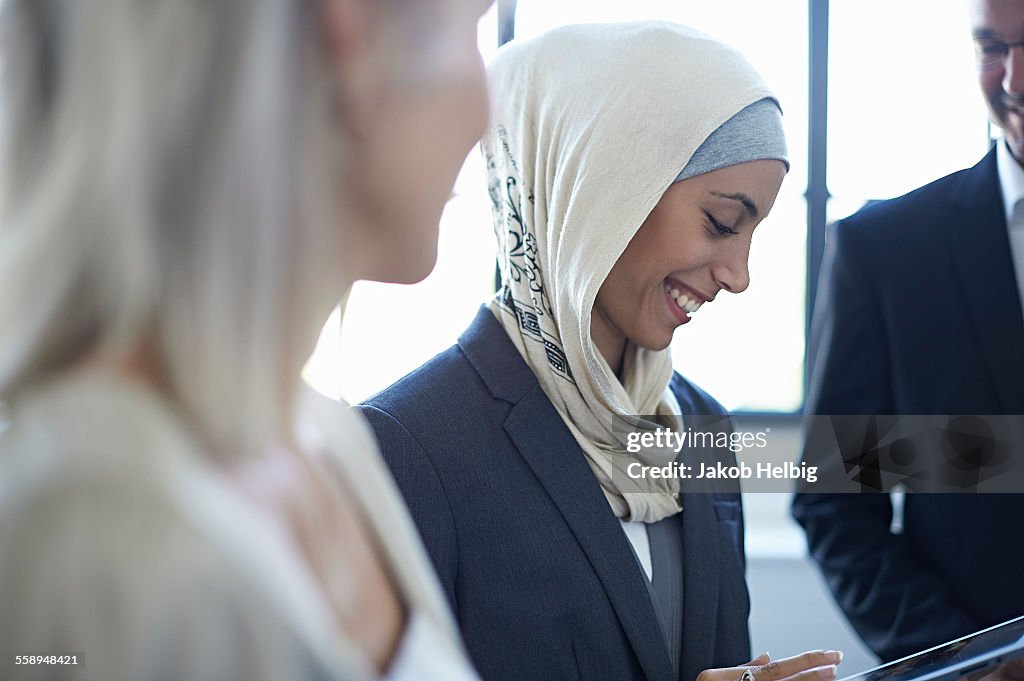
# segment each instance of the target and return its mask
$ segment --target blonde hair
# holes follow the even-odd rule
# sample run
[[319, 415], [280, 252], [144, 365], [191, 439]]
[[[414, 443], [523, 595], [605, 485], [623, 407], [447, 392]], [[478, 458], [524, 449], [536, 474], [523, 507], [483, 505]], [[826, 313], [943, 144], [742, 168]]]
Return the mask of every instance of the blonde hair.
[[0, 399], [16, 399], [18, 392], [92, 357], [116, 356], [144, 346], [155, 360], [161, 384], [218, 457], [256, 454], [288, 427], [300, 370], [325, 315], [343, 292], [338, 266], [343, 245], [331, 184], [338, 181], [339, 142], [330, 111], [330, 88], [317, 28], [316, 3], [297, 0], [4, 0], [2, 38], [4, 146], [0, 166], [4, 169], [0, 250]]

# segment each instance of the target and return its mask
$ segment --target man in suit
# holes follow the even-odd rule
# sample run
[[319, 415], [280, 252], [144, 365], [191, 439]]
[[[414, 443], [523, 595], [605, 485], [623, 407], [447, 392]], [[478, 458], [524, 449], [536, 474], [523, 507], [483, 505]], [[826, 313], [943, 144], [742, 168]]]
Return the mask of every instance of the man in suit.
[[[980, 82], [994, 122], [1004, 130], [1004, 138], [975, 166], [936, 181], [899, 198], [875, 204], [838, 223], [830, 234], [814, 323], [808, 414], [832, 415], [1024, 414], [1024, 325], [1021, 302], [1024, 291], [1024, 42], [1024, 3], [1017, 0], [971, 0], [971, 13]], [[907, 494], [901, 534], [890, 532], [893, 512], [889, 494], [797, 494], [792, 513], [806, 531], [811, 555], [823, 571], [837, 601], [865, 642], [884, 660], [891, 660], [1024, 613], [1024, 544], [1021, 540], [1024, 494]], [[805, 461], [836, 455], [806, 447]]]

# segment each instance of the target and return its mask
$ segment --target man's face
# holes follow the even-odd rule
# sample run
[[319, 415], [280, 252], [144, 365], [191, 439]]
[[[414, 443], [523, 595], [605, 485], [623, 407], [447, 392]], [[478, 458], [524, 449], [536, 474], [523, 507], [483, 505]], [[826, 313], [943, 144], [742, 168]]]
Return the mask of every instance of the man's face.
[[[1004, 60], [978, 69], [979, 81], [988, 105], [993, 122], [1003, 129], [1009, 148], [1018, 161], [1024, 160], [1024, 47], [1012, 47]], [[970, 0], [970, 8], [972, 31], [975, 42], [982, 44], [997, 41], [1008, 43], [1024, 40], [1024, 0]]]

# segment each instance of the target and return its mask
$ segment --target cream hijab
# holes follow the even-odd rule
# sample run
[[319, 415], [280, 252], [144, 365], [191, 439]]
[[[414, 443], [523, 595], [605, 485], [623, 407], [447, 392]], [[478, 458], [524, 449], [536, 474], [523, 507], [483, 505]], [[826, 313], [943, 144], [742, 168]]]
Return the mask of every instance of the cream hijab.
[[681, 511], [678, 479], [632, 480], [625, 471], [631, 462], [662, 466], [677, 457], [672, 449], [626, 453], [627, 432], [682, 427], [680, 407], [667, 386], [673, 372], [669, 350], [651, 351], [630, 345], [626, 350], [621, 383], [591, 340], [591, 315], [599, 287], [640, 226], [701, 143], [716, 129], [748, 104], [773, 95], [750, 65], [738, 52], [692, 29], [660, 21], [623, 24], [567, 26], [503, 49], [490, 67], [493, 108], [492, 126], [482, 143], [493, 206], [502, 288], [489, 305], [581, 447], [615, 514], [624, 520], [654, 522]]

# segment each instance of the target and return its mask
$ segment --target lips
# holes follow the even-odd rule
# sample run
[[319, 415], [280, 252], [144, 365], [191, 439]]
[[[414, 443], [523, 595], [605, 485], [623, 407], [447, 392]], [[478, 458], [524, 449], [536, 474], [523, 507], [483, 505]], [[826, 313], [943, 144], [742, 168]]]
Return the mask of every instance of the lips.
[[691, 299], [699, 301], [701, 303], [711, 302], [715, 296], [708, 296], [701, 291], [678, 280], [668, 276], [664, 281], [674, 289], [677, 289], [681, 292], [686, 293]]
[[667, 278], [663, 285], [670, 311], [680, 323], [687, 323], [692, 315], [697, 312], [704, 303], [710, 301], [708, 297], [672, 278]]
[[666, 306], [669, 312], [680, 325], [688, 323], [690, 320], [689, 313], [678, 305], [677, 300], [671, 295], [672, 289], [667, 286], [663, 286], [663, 289], [666, 302]]

